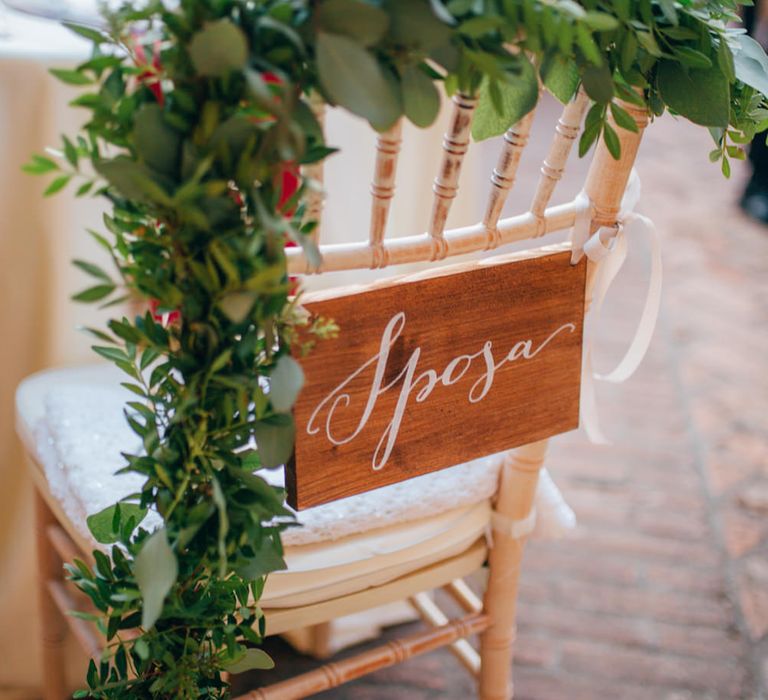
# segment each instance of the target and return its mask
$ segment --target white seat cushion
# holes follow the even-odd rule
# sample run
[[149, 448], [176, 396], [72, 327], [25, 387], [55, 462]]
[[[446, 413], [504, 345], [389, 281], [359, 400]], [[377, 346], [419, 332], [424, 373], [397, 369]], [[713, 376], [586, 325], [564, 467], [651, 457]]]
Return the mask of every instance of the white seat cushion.
[[471, 506], [451, 510], [436, 516], [392, 525], [343, 538], [339, 540], [284, 548], [288, 570], [269, 575], [260, 603], [267, 608], [290, 607], [309, 604], [342, 596], [374, 586], [382, 585], [399, 577], [464, 552], [486, 532], [491, 514], [490, 503], [486, 500]]
[[[298, 513], [302, 528], [291, 528], [283, 534], [289, 570], [272, 576], [265, 592], [265, 604], [272, 606], [304, 604], [377, 585], [465, 550], [488, 528], [491, 510], [489, 500], [495, 491], [502, 455], [495, 455]], [[118, 385], [124, 376], [110, 364], [44, 371], [25, 380], [17, 391], [17, 421], [19, 435], [36, 462], [43, 468], [51, 492], [83, 538], [91, 539], [85, 521], [87, 516], [140, 489], [143, 477], [133, 474], [113, 475], [124, 463], [121, 452], [137, 452], [141, 444], [124, 419], [122, 406], [133, 396]], [[547, 477], [538, 497], [539, 522], [572, 527], [573, 516]], [[282, 483], [282, 472], [275, 470], [265, 474], [272, 483]], [[145, 524], [150, 527], [160, 519], [151, 512]]]

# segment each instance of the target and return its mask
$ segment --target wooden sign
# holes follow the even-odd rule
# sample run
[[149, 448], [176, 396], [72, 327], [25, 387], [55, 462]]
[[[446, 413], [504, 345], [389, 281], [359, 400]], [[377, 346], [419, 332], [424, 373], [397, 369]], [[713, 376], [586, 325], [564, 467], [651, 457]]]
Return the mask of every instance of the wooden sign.
[[311, 313], [334, 319], [341, 329], [337, 339], [321, 341], [302, 363], [307, 378], [294, 410], [296, 425], [296, 451], [286, 470], [288, 501], [294, 508], [301, 509], [363, 492], [561, 433], [578, 426], [586, 264], [570, 265], [570, 252], [546, 253], [540, 251], [520, 256], [506, 256], [441, 268], [422, 275], [395, 279], [369, 286], [308, 296], [305, 305]]

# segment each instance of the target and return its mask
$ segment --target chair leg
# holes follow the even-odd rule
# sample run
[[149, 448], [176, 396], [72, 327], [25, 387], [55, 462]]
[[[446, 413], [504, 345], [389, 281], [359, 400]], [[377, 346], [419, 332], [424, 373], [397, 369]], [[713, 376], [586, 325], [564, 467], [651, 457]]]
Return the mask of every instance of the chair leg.
[[65, 646], [67, 623], [49, 593], [48, 582], [52, 580], [63, 581], [63, 564], [50, 543], [47, 534], [47, 528], [56, 522], [55, 518], [40, 494], [36, 490], [35, 495], [38, 570], [37, 579], [39, 602], [43, 668], [42, 672], [43, 694], [44, 700], [63, 700], [67, 695], [65, 671]]
[[[489, 554], [489, 577], [484, 599], [484, 612], [490, 617], [490, 627], [481, 635], [480, 644], [481, 666], [479, 678], [479, 697], [483, 700], [509, 700], [512, 696], [512, 663], [515, 634], [515, 622], [520, 565], [526, 537], [515, 537], [513, 533], [500, 528], [493, 532], [493, 545]], [[547, 445], [547, 440], [527, 445], [508, 453], [501, 474], [496, 513], [508, 522], [522, 520], [529, 515], [533, 506], [539, 472], [542, 465]]]

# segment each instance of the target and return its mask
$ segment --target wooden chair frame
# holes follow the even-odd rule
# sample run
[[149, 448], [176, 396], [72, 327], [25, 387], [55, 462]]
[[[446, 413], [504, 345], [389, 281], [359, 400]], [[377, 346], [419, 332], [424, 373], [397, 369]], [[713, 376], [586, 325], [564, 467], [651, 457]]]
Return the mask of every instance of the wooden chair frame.
[[[359, 655], [246, 694], [238, 700], [285, 700], [312, 695], [423, 653], [446, 646], [476, 679], [481, 700], [506, 700], [512, 696], [512, 665], [519, 572], [526, 538], [517, 536], [512, 527], [495, 527], [490, 550], [482, 540], [463, 553], [392, 582], [337, 599], [290, 609], [264, 610], [268, 635], [311, 625], [320, 625], [336, 617], [406, 598], [429, 626], [426, 630], [383, 645]], [[467, 150], [474, 100], [464, 95], [455, 95], [442, 161], [433, 187], [435, 195], [428, 230], [424, 234], [385, 240], [384, 233], [393, 193], [401, 135], [400, 123], [378, 137], [368, 241], [320, 246], [324, 259], [320, 270], [311, 269], [301, 249], [287, 250], [289, 271], [298, 274], [440, 260], [449, 256], [485, 249], [571, 227], [582, 204], [576, 201], [553, 207], [547, 206], [578, 133], [589, 99], [581, 92], [563, 111], [532, 202], [526, 213], [501, 220], [501, 211], [514, 180], [533, 120], [532, 112], [506, 132], [497, 165], [491, 177], [492, 186], [484, 218], [478, 225], [444, 231], [452, 200], [456, 196], [462, 159]], [[64, 583], [62, 563], [76, 558], [90, 560], [88, 543], [80, 539], [48, 489], [41, 467], [31, 464], [36, 483], [40, 607], [43, 619], [44, 699], [59, 700], [65, 696], [64, 634], [68, 626], [89, 655], [98, 658], [101, 645], [89, 622], [65, 614], [79, 603]], [[638, 134], [617, 127], [622, 157], [615, 161], [602, 142], [598, 144], [583, 188], [592, 206], [592, 228], [614, 225], [647, 120], [645, 111], [624, 103], [638, 125]], [[495, 502], [496, 522], [516, 524], [530, 519], [539, 475], [548, 445], [546, 439], [508, 452], [502, 467]], [[466, 613], [451, 621], [424, 592], [442, 587]], [[482, 566], [487, 557], [490, 575], [482, 602], [461, 579]], [[323, 207], [320, 194], [311, 196], [308, 214], [318, 221]], [[590, 298], [595, 264], [588, 263], [587, 304]], [[480, 634], [479, 654], [465, 639], [474, 634]], [[322, 166], [314, 165], [308, 175], [322, 182]]]

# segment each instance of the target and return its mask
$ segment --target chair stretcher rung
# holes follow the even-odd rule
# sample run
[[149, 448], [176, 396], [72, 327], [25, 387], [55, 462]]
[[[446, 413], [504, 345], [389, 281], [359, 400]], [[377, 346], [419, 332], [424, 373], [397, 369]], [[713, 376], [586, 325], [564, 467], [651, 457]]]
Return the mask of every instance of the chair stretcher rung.
[[476, 594], [470, 588], [463, 579], [457, 579], [445, 585], [443, 588], [458, 604], [466, 613], [475, 613], [482, 610], [482, 602]]
[[[410, 603], [426, 623], [434, 627], [439, 627], [449, 624], [450, 620], [434, 601], [430, 597], [427, 593], [418, 593], [409, 599]], [[462, 638], [451, 643], [449, 649], [469, 673], [475, 676], [479, 674], [481, 662], [479, 655], [466, 639]]]
[[46, 528], [46, 536], [56, 552], [63, 562], [71, 562], [75, 559], [81, 559], [83, 558], [78, 547], [62, 527], [58, 524], [50, 525]]
[[325, 665], [315, 670], [276, 684], [252, 691], [236, 699], [239, 700], [290, 700], [304, 697], [333, 688], [357, 678], [404, 661], [415, 656], [449, 645], [460, 639], [484, 631], [489, 625], [489, 618], [483, 614], [475, 614], [452, 621], [446, 625], [421, 632], [395, 640], [348, 659]]
[[48, 591], [52, 600], [63, 615], [69, 627], [81, 646], [91, 658], [99, 659], [102, 649], [99, 639], [86, 621], [71, 615], [70, 612], [76, 609], [74, 601], [67, 590], [64, 583], [50, 579], [47, 583]]
[[387, 261], [380, 256], [385, 249], [382, 246], [391, 204], [395, 189], [395, 183], [398, 155], [401, 143], [402, 119], [398, 121], [392, 128], [385, 132], [378, 135], [376, 149], [377, 153], [371, 189], [372, 199], [369, 235], [369, 244], [379, 254], [374, 266], [385, 266]]
[[[289, 274], [303, 274], [368, 268], [377, 265], [377, 250], [367, 241], [321, 245], [322, 265], [318, 271], [310, 267], [301, 247], [290, 248], [286, 250]], [[548, 208], [541, 220], [531, 212], [500, 220], [497, 225], [499, 246], [505, 244], [569, 228], [574, 224], [580, 205], [575, 201]], [[427, 233], [385, 240], [382, 245], [388, 265], [431, 261], [433, 252], [433, 238]], [[487, 248], [488, 238], [486, 227], [483, 223], [446, 231], [443, 238], [447, 257], [479, 251]]]

